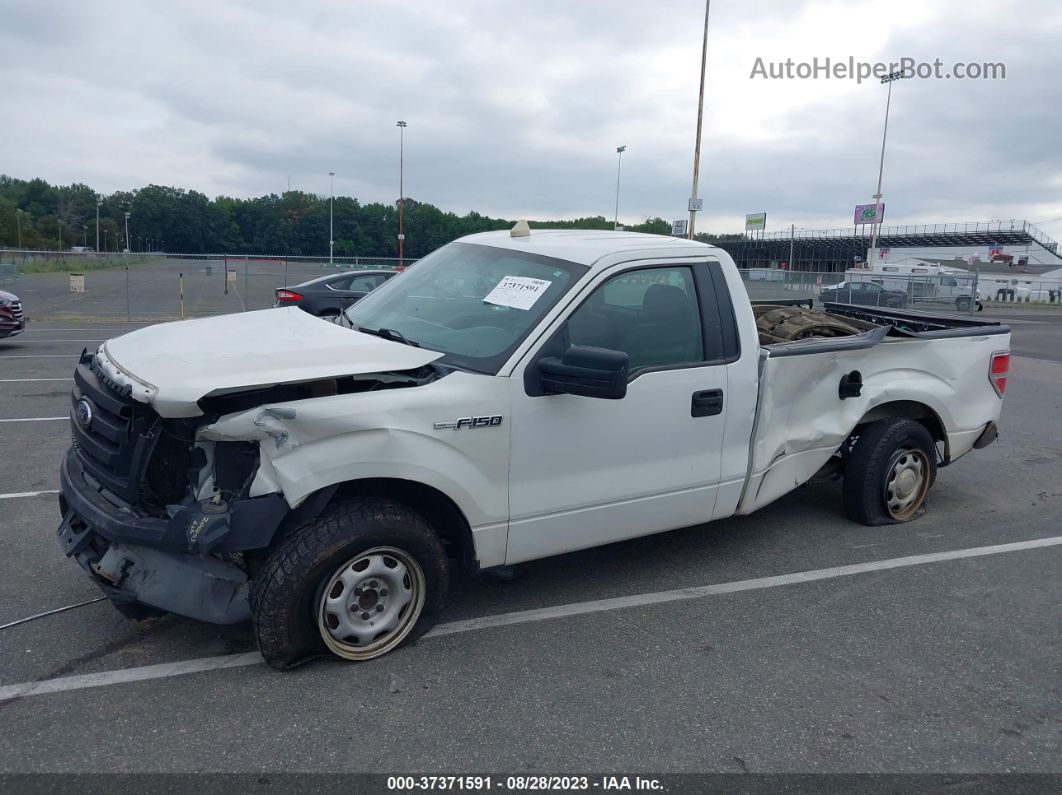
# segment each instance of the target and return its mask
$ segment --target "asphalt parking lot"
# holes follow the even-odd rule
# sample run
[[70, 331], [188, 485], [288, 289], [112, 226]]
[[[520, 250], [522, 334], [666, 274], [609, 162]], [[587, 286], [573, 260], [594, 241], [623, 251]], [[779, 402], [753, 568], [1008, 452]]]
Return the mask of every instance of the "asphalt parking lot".
[[[248, 626], [220, 628], [170, 616], [147, 626], [126, 621], [104, 601], [0, 630], [0, 772], [310, 771], [439, 772], [1062, 772], [1062, 546], [1062, 312], [991, 312], [985, 317], [1014, 318], [1012, 367], [999, 442], [942, 470], [923, 518], [900, 527], [868, 528], [844, 520], [837, 483], [809, 484], [757, 514], [528, 564], [516, 579], [456, 578], [443, 630], [378, 661], [359, 665], [319, 662], [283, 675], [256, 663]], [[0, 346], [0, 625], [100, 594], [55, 543], [57, 464], [68, 442], [69, 378], [78, 352], [139, 324], [75, 321], [34, 323], [27, 333]], [[721, 586], [654, 601], [648, 594]], [[21, 686], [48, 680], [60, 683], [49, 693]], [[884, 561], [845, 573], [823, 570]], [[898, 560], [984, 548], [978, 552]], [[1039, 540], [1042, 546], [1000, 546]]]

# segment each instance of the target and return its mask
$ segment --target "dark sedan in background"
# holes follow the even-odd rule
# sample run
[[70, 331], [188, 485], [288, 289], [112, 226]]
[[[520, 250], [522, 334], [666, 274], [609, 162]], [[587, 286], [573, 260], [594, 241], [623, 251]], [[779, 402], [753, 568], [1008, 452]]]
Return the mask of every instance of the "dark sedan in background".
[[24, 316], [22, 305], [18, 297], [11, 293], [0, 290], [0, 340], [19, 334], [25, 330], [27, 320]]
[[873, 282], [853, 281], [845, 281], [825, 288], [820, 293], [819, 298], [823, 303], [830, 302], [897, 308], [905, 307], [908, 302], [908, 295], [905, 291], [887, 289]]
[[391, 270], [360, 270], [332, 274], [314, 279], [297, 285], [275, 289], [275, 306], [296, 306], [316, 316], [332, 320], [336, 318], [348, 307], [399, 272]]

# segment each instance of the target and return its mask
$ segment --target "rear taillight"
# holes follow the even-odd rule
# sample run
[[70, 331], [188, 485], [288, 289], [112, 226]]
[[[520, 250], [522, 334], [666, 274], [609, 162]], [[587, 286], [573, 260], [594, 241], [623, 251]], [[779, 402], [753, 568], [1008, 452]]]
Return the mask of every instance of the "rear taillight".
[[303, 295], [296, 292], [284, 289], [278, 289], [275, 294], [278, 301], [297, 301], [302, 299]]
[[999, 397], [1003, 397], [1006, 390], [1009, 372], [1009, 368], [1010, 352], [994, 353], [990, 361], [989, 379], [995, 391]]

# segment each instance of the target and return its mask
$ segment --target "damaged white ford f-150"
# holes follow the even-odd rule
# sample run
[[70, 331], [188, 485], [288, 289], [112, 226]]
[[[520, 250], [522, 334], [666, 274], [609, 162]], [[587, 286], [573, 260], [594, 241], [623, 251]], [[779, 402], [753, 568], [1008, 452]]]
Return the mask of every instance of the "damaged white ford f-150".
[[994, 440], [1009, 366], [1009, 328], [994, 323], [834, 303], [821, 313], [778, 304], [752, 306], [731, 258], [719, 248], [679, 239], [627, 233], [535, 230], [476, 234], [443, 247], [351, 307], [338, 325], [290, 307], [160, 325], [115, 338], [82, 356], [76, 370], [71, 415], [74, 442], [61, 467], [61, 543], [122, 612], [133, 617], [168, 611], [219, 624], [250, 620], [265, 660], [281, 668], [326, 651], [354, 661], [375, 658], [424, 634], [442, 611], [452, 565], [474, 572], [755, 511], [816, 476], [844, 477], [844, 508], [851, 519], [868, 524], [902, 522], [919, 516], [939, 468]]

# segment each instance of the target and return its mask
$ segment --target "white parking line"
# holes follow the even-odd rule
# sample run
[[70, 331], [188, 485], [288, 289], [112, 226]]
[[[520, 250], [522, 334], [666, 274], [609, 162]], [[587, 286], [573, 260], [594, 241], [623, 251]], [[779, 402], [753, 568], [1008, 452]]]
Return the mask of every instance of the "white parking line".
[[0, 494], [0, 499], [5, 499], [26, 498], [60, 493], [57, 489], [55, 490], [47, 490], [28, 492]]
[[12, 418], [0, 419], [0, 423], [32, 422], [56, 421], [69, 420], [69, 416], [63, 416], [59, 417], [47, 417], [25, 418]]
[[46, 332], [96, 332], [103, 331], [107, 332], [118, 331], [126, 332], [140, 328], [145, 326], [141, 325], [135, 325], [123, 328], [108, 328], [104, 327], [92, 328], [45, 328], [35, 325], [31, 325], [25, 333], [29, 333], [31, 331], [35, 333]]
[[[910, 556], [712, 585], [584, 602], [539, 609], [493, 615], [441, 624], [425, 634], [424, 639], [492, 628], [693, 599], [830, 579], [864, 573], [1061, 545], [1062, 535], [1019, 542]], [[196, 659], [8, 685], [0, 688], [0, 702], [37, 695], [177, 676], [185, 674], [260, 664], [264, 661], [257, 651], [238, 654]]]

